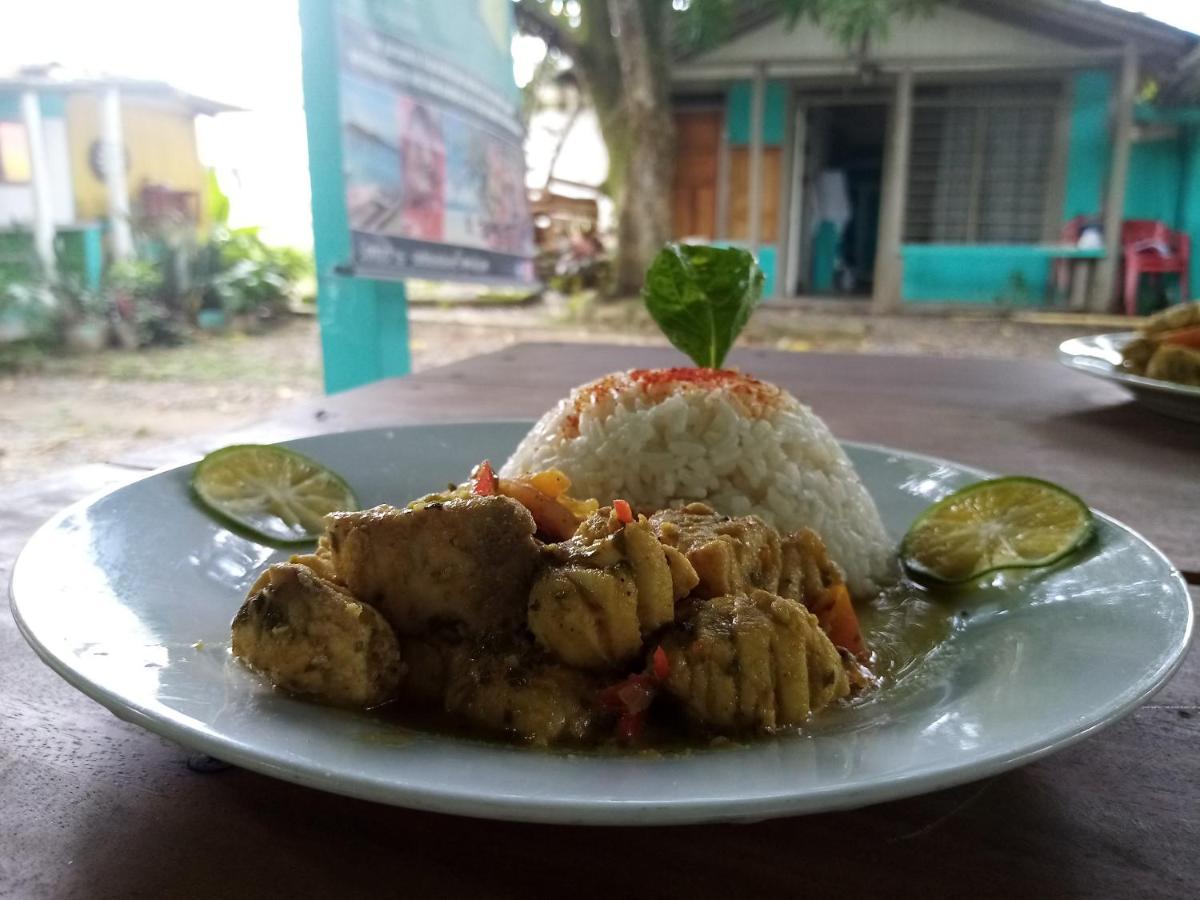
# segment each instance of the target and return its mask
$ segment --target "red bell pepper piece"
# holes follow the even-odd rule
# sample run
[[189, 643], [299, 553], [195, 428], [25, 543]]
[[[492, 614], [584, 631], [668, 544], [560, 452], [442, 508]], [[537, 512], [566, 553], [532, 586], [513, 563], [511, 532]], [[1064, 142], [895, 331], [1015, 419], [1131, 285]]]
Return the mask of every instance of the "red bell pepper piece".
[[615, 499], [613, 502], [613, 507], [619, 521], [624, 524], [628, 524], [634, 521], [633, 513], [630, 505], [625, 499]]
[[479, 496], [494, 496], [498, 490], [498, 480], [493, 470], [489, 460], [485, 460], [472, 472], [471, 485], [472, 493]]
[[652, 657], [652, 671], [656, 679], [661, 682], [668, 679], [670, 668], [669, 659], [663, 647], [660, 644], [655, 650]]
[[1177, 330], [1166, 334], [1161, 338], [1162, 342], [1170, 344], [1188, 347], [1195, 349], [1200, 349], [1200, 326], [1196, 326]]

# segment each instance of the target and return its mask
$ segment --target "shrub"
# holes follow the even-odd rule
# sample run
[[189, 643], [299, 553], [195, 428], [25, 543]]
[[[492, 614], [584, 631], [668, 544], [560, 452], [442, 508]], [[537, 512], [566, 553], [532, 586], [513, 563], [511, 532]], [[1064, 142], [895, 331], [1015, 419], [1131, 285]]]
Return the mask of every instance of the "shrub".
[[272, 247], [264, 243], [255, 228], [229, 229], [221, 227], [214, 231], [205, 255], [208, 270], [203, 305], [208, 308], [220, 308], [230, 315], [252, 314], [261, 317], [275, 316], [285, 311], [294, 295], [297, 283], [312, 271], [311, 256], [292, 248]]
[[166, 279], [162, 266], [143, 260], [127, 260], [114, 263], [105, 275], [104, 292], [109, 304], [114, 328], [121, 343], [129, 349], [150, 346], [174, 346], [187, 341], [186, 329], [166, 303]]

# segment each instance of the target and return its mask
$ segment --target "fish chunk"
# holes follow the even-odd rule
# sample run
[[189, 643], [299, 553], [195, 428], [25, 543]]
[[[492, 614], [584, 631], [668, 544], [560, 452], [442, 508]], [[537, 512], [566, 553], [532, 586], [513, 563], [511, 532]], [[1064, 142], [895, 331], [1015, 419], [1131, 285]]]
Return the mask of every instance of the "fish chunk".
[[606, 508], [588, 517], [571, 540], [547, 547], [546, 554], [551, 561], [535, 582], [529, 596], [528, 625], [540, 644], [565, 663], [580, 668], [599, 670], [616, 668], [633, 662], [640, 654], [645, 636], [674, 620], [674, 603], [693, 588], [699, 579], [686, 559], [660, 542], [644, 518], [624, 524]]
[[539, 745], [582, 742], [588, 738], [603, 715], [593, 703], [599, 686], [586, 673], [539, 658], [531, 652], [483, 653], [458, 653], [453, 662], [445, 698], [445, 710], [494, 731], [499, 731], [519, 740]]
[[289, 563], [272, 565], [257, 583], [232, 622], [232, 654], [267, 676], [274, 685], [292, 693], [305, 695], [331, 705], [361, 707], [379, 704], [393, 697], [404, 673], [396, 635], [378, 611], [356, 599], [344, 589], [325, 580], [303, 565]]
[[333, 513], [325, 518], [334, 570], [352, 593], [375, 605], [401, 635], [420, 635], [432, 627], [451, 624], [472, 635], [522, 627], [530, 588], [541, 558], [533, 518], [521, 504], [500, 495], [431, 503], [416, 510], [381, 506], [362, 512]]
[[795, 601], [757, 590], [746, 595], [728, 596], [696, 601], [686, 615], [661, 641], [669, 663], [666, 691], [679, 701], [690, 717], [707, 726], [726, 731], [755, 729], [767, 732], [804, 723], [808, 717], [849, 692], [849, 681], [837, 649], [820, 629], [815, 617]]
[[462, 721], [526, 742], [541, 745], [584, 741], [605, 718], [594, 702], [598, 686], [591, 676], [547, 659], [527, 638], [467, 639], [442, 636], [400, 639], [411, 669], [400, 691], [401, 702], [438, 709]]
[[691, 503], [679, 509], [667, 509], [655, 513], [649, 520], [660, 541], [685, 555], [700, 579], [694, 593], [702, 597], [716, 597], [747, 593], [755, 588], [775, 592], [779, 585], [782, 563], [780, 536], [776, 530], [755, 516], [733, 518], [720, 515], [703, 503]]
[[782, 572], [778, 591], [779, 595], [802, 602], [809, 610], [814, 612], [829, 588], [844, 581], [844, 577], [839, 567], [829, 558], [824, 543], [818, 534], [810, 529], [803, 529], [783, 538], [781, 543], [782, 559]]
[[569, 665], [581, 668], [598, 669], [613, 668], [632, 661], [640, 654], [643, 640], [638, 614], [638, 589], [628, 565], [620, 564], [605, 570], [575, 565], [549, 567], [531, 589], [528, 611], [528, 624], [539, 643]]

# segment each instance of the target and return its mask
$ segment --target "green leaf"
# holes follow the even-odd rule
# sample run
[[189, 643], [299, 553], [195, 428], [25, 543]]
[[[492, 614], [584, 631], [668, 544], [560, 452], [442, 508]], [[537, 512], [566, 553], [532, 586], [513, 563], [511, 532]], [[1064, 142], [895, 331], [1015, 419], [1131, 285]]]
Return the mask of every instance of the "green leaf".
[[760, 299], [765, 278], [751, 254], [744, 249], [690, 244], [668, 244], [658, 254], [647, 273], [643, 294], [646, 307], [672, 344], [690, 357], [698, 367], [720, 368], [726, 355]]

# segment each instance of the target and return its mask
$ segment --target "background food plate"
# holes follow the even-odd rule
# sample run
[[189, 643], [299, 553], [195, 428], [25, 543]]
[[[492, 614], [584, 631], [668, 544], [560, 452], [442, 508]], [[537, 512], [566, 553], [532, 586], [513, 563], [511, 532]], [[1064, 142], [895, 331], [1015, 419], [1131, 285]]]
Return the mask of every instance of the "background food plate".
[[1073, 338], [1061, 343], [1058, 352], [1059, 360], [1063, 365], [1089, 375], [1118, 383], [1129, 391], [1139, 402], [1160, 413], [1192, 422], [1200, 422], [1200, 388], [1130, 374], [1121, 368], [1121, 349], [1138, 335], [1132, 331]]
[[[953, 604], [971, 613], [900, 688], [858, 708], [822, 715], [811, 733], [682, 752], [630, 755], [543, 751], [413, 731], [369, 715], [320, 707], [277, 693], [230, 658], [228, 623], [261, 566], [286, 556], [225, 530], [187, 499], [191, 465], [163, 472], [63, 511], [36, 533], [14, 566], [12, 610], [24, 634], [44, 660], [68, 681], [126, 720], [246, 768], [313, 787], [391, 804], [464, 815], [562, 823], [639, 824], [747, 820], [860, 806], [963, 783], [1014, 767], [1079, 740], [1137, 707], [1172, 674], [1186, 650], [1192, 623], [1191, 604], [1181, 577], [1157, 550], [1114, 520], [1099, 516], [1098, 539], [1067, 565], [955, 594]], [[463, 476], [482, 456], [503, 460], [530, 423], [475, 423], [339, 433], [289, 443], [342, 473], [365, 504], [402, 500]], [[951, 463], [872, 446], [846, 445], [895, 539], [928, 503], [985, 474]]]

